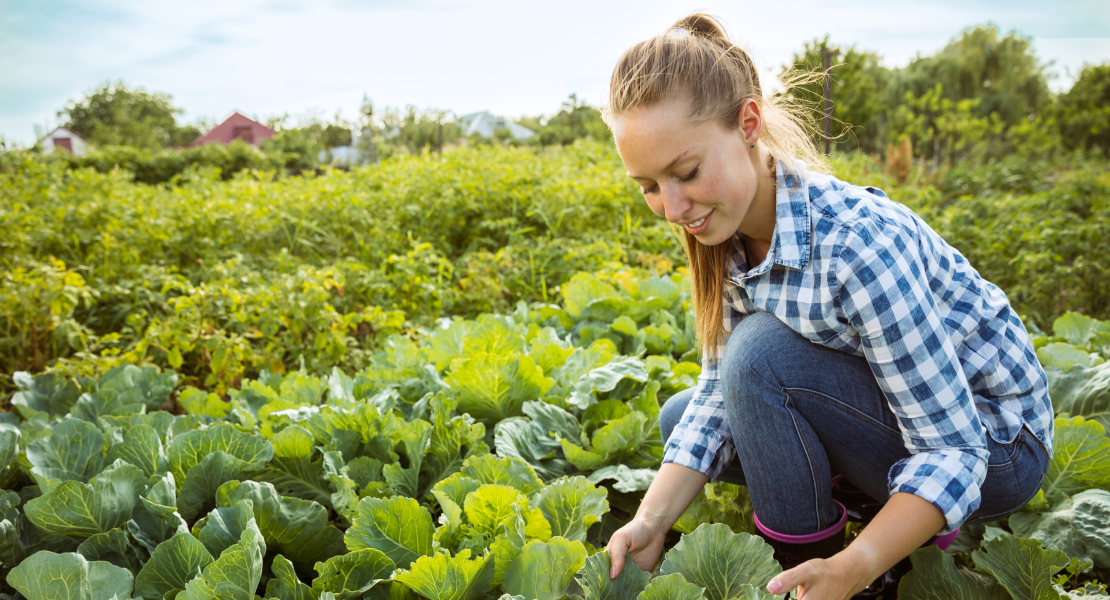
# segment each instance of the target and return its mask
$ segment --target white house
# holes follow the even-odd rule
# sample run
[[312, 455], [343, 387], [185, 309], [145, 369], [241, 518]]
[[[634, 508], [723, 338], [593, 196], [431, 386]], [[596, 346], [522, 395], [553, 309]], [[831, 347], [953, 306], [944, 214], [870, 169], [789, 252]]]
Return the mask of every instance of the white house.
[[83, 155], [87, 152], [88, 144], [85, 140], [70, 130], [64, 127], [58, 127], [45, 136], [39, 142], [45, 152], [50, 152], [56, 149], [63, 149], [69, 151], [73, 154], [79, 156]]
[[504, 118], [495, 116], [486, 111], [460, 116], [459, 121], [463, 129], [463, 136], [469, 136], [475, 133], [485, 138], [492, 138], [496, 130], [504, 128], [517, 140], [524, 140], [536, 135], [532, 130]]

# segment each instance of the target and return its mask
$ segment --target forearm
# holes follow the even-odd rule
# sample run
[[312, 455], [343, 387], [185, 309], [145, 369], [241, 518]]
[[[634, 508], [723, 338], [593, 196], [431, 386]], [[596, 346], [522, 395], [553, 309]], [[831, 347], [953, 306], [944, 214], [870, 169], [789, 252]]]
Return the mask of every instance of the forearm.
[[709, 480], [708, 476], [696, 470], [674, 463], [663, 463], [647, 491], [635, 517], [644, 521], [655, 530], [668, 531], [681, 516]]
[[928, 501], [909, 493], [896, 492], [871, 522], [846, 549], [830, 559], [841, 564], [845, 572], [853, 573], [862, 585], [866, 585], [927, 541], [945, 526], [946, 521], [941, 511]]

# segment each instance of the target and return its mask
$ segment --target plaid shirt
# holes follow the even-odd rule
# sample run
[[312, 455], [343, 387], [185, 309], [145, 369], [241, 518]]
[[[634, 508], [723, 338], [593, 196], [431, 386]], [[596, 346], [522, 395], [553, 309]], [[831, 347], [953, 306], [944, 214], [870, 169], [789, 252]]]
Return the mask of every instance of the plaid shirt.
[[[881, 190], [850, 185], [831, 177], [798, 168], [804, 180], [799, 187], [780, 161], [778, 165], [776, 225], [771, 248], [763, 262], [749, 271], [739, 233], [729, 241], [733, 249], [723, 302], [724, 329], [731, 331], [746, 314], [768, 311], [812, 342], [866, 358], [899, 423], [904, 443], [912, 456], [893, 465], [889, 473], [889, 493], [909, 492], [932, 502], [947, 518], [946, 534], [959, 526], [980, 505], [980, 488], [987, 473], [987, 433], [1001, 443], [1013, 442], [1024, 425], [1051, 453], [1054, 429], [1046, 376], [1038, 361], [1026, 329], [1000, 288], [983, 279], [962, 255], [905, 206], [888, 199]], [[664, 461], [684, 465], [716, 478], [735, 454], [715, 362], [705, 355], [698, 388], [666, 445]], [[727, 335], [720, 337], [717, 356], [723, 356]]]

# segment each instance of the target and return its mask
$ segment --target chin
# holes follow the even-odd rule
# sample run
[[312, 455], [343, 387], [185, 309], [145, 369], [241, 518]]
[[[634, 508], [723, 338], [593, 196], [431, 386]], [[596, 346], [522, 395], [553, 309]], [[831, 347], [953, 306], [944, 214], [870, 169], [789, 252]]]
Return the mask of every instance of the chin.
[[694, 236], [698, 242], [705, 246], [716, 246], [732, 238], [732, 234], [725, 235], [715, 232], [706, 232], [705, 234]]

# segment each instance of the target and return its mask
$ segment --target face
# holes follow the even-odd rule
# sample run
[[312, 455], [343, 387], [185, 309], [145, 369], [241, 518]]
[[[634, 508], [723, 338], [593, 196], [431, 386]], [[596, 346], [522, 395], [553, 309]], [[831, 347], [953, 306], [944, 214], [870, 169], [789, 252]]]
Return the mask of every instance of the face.
[[688, 103], [684, 98], [632, 110], [613, 118], [611, 123], [617, 148], [630, 177], [637, 181], [650, 208], [658, 215], [683, 227], [704, 245], [717, 245], [731, 238], [745, 222], [758, 190], [757, 168], [759, 149], [749, 148], [759, 135], [758, 104], [749, 100], [741, 110], [740, 128], [730, 131], [715, 120], [695, 124], [689, 118]]

